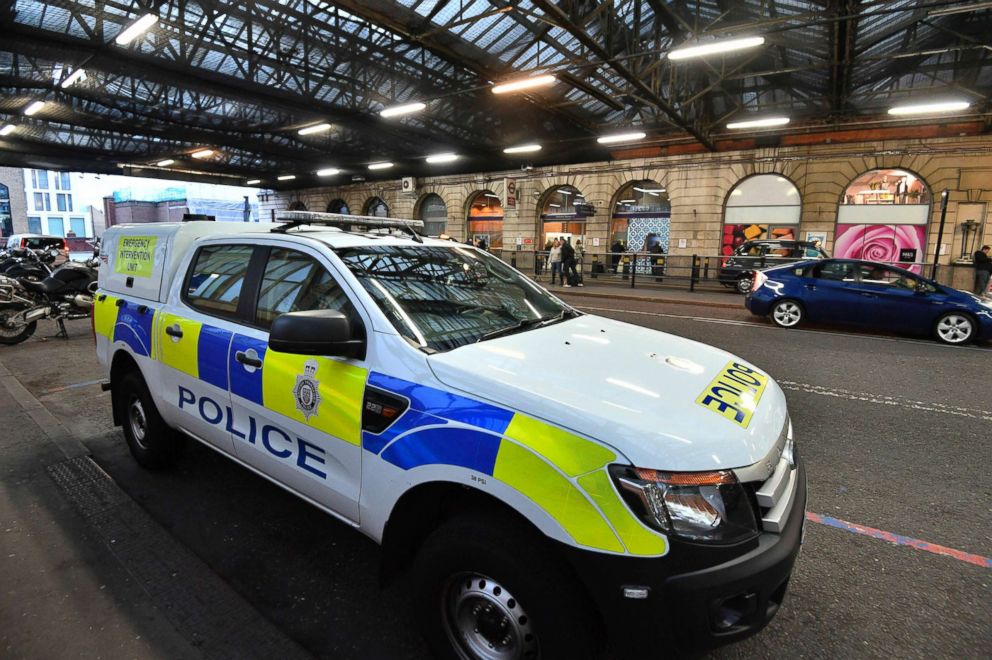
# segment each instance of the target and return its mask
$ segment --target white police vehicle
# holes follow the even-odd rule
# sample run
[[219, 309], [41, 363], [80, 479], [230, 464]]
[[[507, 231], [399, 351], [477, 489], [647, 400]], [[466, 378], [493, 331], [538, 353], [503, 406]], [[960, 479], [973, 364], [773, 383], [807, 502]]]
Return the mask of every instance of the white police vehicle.
[[197, 222], [114, 227], [106, 232], [94, 319], [98, 356], [109, 377], [114, 414], [138, 463], [160, 469], [176, 461], [185, 437], [191, 436], [381, 542], [387, 576], [411, 567], [425, 635], [438, 656], [465, 658], [535, 658], [663, 655], [697, 651], [753, 635], [769, 621], [781, 603], [800, 544], [807, 493], [782, 390], [767, 374], [731, 354], [686, 339], [578, 312], [490, 254], [458, 243], [422, 238], [412, 230], [420, 222], [288, 212], [279, 226]]

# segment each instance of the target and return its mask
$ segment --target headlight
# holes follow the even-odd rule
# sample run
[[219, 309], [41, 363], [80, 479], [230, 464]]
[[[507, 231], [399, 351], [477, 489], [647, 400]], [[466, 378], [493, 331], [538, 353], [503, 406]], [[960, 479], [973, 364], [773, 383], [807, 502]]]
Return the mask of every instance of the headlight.
[[720, 543], [735, 543], [754, 536], [758, 533], [757, 521], [747, 494], [732, 471], [694, 472], [677, 473], [622, 466], [611, 466], [610, 472], [620, 492], [633, 511], [649, 526], [661, 532], [693, 541]]

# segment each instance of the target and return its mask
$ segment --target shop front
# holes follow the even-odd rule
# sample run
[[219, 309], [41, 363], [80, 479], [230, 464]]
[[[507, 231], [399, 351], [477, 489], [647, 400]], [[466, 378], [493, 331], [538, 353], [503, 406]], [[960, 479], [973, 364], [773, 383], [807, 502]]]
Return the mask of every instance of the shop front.
[[556, 238], [569, 241], [581, 254], [585, 245], [586, 221], [587, 217], [594, 214], [595, 210], [578, 189], [572, 186], [558, 186], [546, 195], [540, 218], [542, 227], [540, 247], [545, 250], [550, 249], [551, 244]]
[[489, 249], [500, 250], [503, 246], [503, 230], [504, 210], [499, 196], [488, 190], [483, 190], [475, 193], [470, 197], [467, 222], [467, 238], [476, 244]]
[[837, 257], [863, 259], [899, 265], [918, 273], [922, 272], [921, 263], [926, 260], [926, 234], [930, 211], [931, 195], [926, 182], [915, 174], [902, 169], [876, 169], [859, 176], [846, 188], [838, 210], [837, 224], [832, 254]]
[[801, 200], [798, 188], [787, 178], [779, 174], [762, 174], [747, 177], [738, 182], [727, 197], [724, 210], [724, 220], [720, 249], [722, 256], [729, 256], [746, 241], [762, 239], [803, 240], [799, 233], [799, 225], [801, 214]]

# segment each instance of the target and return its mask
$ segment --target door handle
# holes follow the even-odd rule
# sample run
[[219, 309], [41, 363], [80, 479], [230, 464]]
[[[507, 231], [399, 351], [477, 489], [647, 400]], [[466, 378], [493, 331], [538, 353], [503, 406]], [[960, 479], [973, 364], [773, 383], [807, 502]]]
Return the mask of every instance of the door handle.
[[863, 292], [859, 292], [861, 296], [872, 298], [877, 298], [877, 295], [872, 293], [861, 291]]
[[812, 284], [806, 284], [805, 286], [808, 290], [813, 291], [817, 290], [816, 289], [816, 286]]
[[144, 314], [148, 311], [148, 307], [145, 305], [139, 305], [137, 308], [137, 312], [140, 314]]
[[261, 368], [263, 364], [263, 360], [257, 357], [248, 355], [245, 351], [237, 351], [235, 354], [235, 359], [243, 365], [255, 368]]
[[117, 299], [115, 303], [116, 307], [120, 308], [126, 305], [126, 301], [123, 299]]
[[183, 337], [183, 333], [181, 328], [178, 323], [173, 325], [166, 327], [165, 331], [168, 336], [173, 337], [178, 339]]

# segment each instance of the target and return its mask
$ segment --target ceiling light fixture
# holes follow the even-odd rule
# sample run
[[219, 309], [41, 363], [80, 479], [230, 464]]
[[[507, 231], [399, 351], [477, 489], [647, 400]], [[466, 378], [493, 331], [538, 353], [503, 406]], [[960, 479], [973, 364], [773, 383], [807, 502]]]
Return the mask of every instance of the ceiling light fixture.
[[649, 194], [657, 196], [661, 193], [667, 190], [665, 188], [655, 189], [648, 189], [637, 187], [636, 186], [632, 189], [638, 192]]
[[534, 143], [532, 144], [527, 144], [506, 148], [502, 151], [506, 154], [529, 153], [539, 151], [542, 149], [542, 145]]
[[323, 169], [317, 170], [316, 174], [321, 177], [328, 176], [332, 176], [337, 174], [341, 171], [336, 168], [325, 168]]
[[622, 133], [602, 136], [596, 139], [599, 144], [608, 144], [641, 140], [646, 137], [646, 133], [642, 132], [629, 132], [627, 133]]
[[939, 102], [896, 106], [888, 109], [888, 114], [893, 115], [904, 115], [927, 114], [954, 112], [961, 111], [969, 108], [970, 104], [966, 101], [945, 101]]
[[790, 123], [790, 118], [786, 117], [768, 117], [764, 118], [727, 123], [726, 128], [734, 130], [737, 129], [758, 128], [780, 126]]
[[24, 115], [28, 116], [32, 116], [41, 110], [45, 105], [45, 101], [35, 101], [28, 105], [23, 111]]
[[453, 162], [460, 157], [454, 153], [442, 153], [440, 154], [436, 154], [426, 157], [426, 162], [430, 164], [437, 164]]
[[367, 165], [369, 170], [379, 170], [391, 168], [394, 164], [391, 162], [378, 162]]
[[214, 149], [203, 149], [196, 151], [191, 154], [191, 157], [197, 159], [204, 159], [209, 157], [214, 154]]
[[620, 203], [625, 204], [632, 204], [636, 203], [637, 199], [630, 199], [628, 200], [620, 200]]
[[493, 198], [499, 200], [500, 198], [499, 196], [492, 193], [485, 193], [484, 196], [488, 198]]
[[671, 51], [667, 55], [668, 59], [677, 61], [716, 54], [721, 54], [759, 46], [765, 43], [765, 37], [750, 37], [727, 39], [680, 47]]
[[553, 84], [558, 79], [553, 75], [548, 74], [499, 84], [492, 87], [491, 91], [495, 94], [501, 94], [519, 91]]
[[158, 22], [158, 14], [149, 13], [142, 16], [115, 37], [115, 42], [119, 45], [124, 46], [128, 44], [145, 31]]
[[0, 136], [6, 136], [15, 131], [16, 127], [12, 124], [8, 124], [3, 127], [0, 131]]
[[328, 131], [332, 128], [331, 124], [327, 123], [321, 123], [316, 125], [305, 127], [298, 130], [298, 134], [302, 136], [307, 135]]
[[285, 181], [294, 180], [297, 176], [292, 174], [288, 174], [286, 175], [281, 175], [277, 177], [277, 180], [281, 181]]
[[559, 204], [552, 203], [548, 204], [549, 208], [561, 208], [561, 205]]
[[174, 159], [164, 159], [162, 160], [157, 162], [155, 166], [162, 167], [167, 167], [175, 163]]
[[250, 186], [256, 185], [261, 183], [261, 179], [253, 179], [245, 182], [245, 185]]
[[387, 118], [420, 112], [428, 107], [422, 102], [413, 102], [405, 104], [384, 108], [380, 113], [380, 117]]
[[86, 73], [84, 69], [80, 68], [81, 69], [77, 69], [64, 80], [62, 82], [60, 86], [63, 88], [67, 88], [79, 81], [86, 79]]

